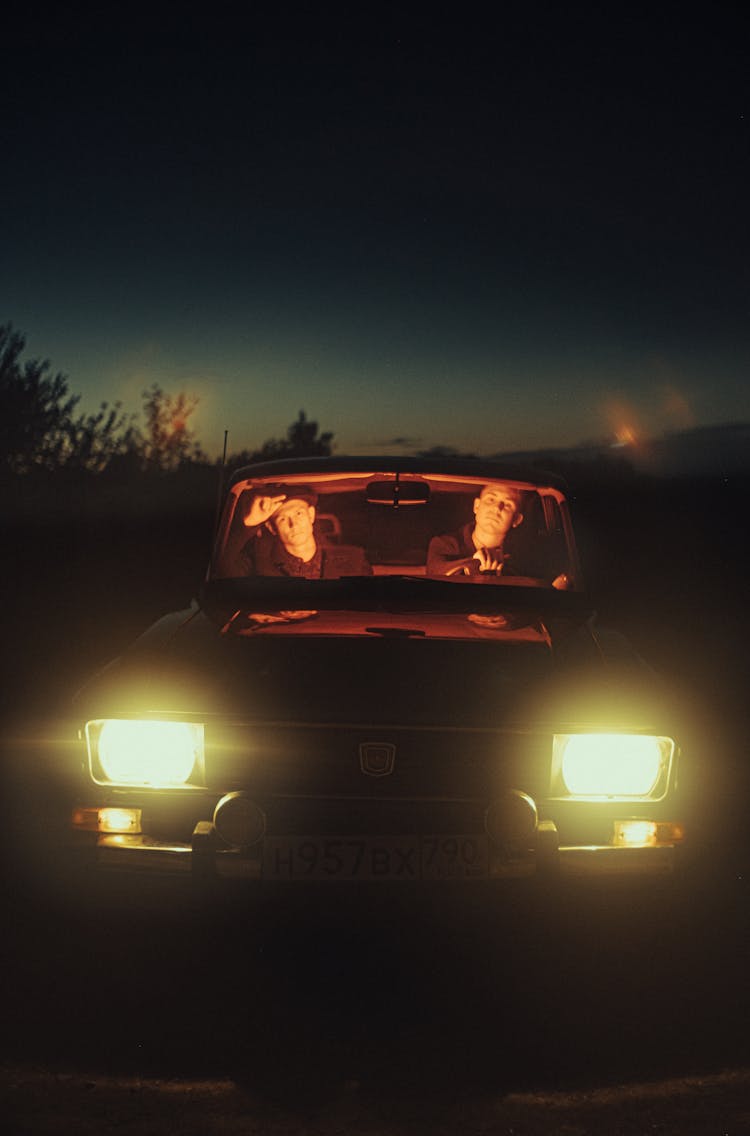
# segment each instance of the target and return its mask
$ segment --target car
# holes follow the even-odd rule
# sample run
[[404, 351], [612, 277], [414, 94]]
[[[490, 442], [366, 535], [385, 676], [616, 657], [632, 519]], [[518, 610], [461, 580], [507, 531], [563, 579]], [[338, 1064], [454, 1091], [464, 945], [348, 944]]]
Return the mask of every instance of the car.
[[228, 479], [203, 588], [188, 609], [166, 614], [81, 689], [75, 699], [81, 766], [71, 821], [71, 841], [91, 871], [186, 878], [205, 891], [215, 886], [300, 889], [344, 883], [501, 888], [509, 881], [620, 878], [645, 881], [677, 873], [688, 842], [681, 768], [687, 758], [673, 710], [651, 669], [620, 633], [600, 627], [582, 573], [566, 486], [554, 475], [481, 459], [330, 457], [268, 461], [240, 469]]

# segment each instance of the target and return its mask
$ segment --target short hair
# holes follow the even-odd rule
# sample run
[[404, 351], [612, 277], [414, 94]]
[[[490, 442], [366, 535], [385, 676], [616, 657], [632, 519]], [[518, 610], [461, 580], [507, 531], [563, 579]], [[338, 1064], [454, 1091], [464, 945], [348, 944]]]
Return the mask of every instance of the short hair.
[[506, 482], [500, 481], [492, 481], [483, 485], [477, 496], [481, 498], [485, 491], [491, 488], [501, 489], [505, 491], [507, 495], [515, 501], [516, 505], [520, 507], [523, 501], [523, 496], [522, 491]]

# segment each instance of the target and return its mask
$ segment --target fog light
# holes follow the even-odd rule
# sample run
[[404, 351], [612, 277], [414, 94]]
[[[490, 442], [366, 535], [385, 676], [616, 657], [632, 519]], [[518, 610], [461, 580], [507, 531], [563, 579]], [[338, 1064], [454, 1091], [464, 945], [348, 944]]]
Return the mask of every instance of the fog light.
[[537, 827], [537, 809], [533, 799], [519, 790], [512, 790], [492, 803], [487, 810], [485, 816], [485, 828], [492, 841], [499, 845], [515, 847], [530, 842]]
[[72, 820], [73, 827], [87, 831], [115, 834], [140, 834], [142, 830], [141, 825], [142, 810], [135, 808], [110, 807], [100, 808], [77, 808], [73, 811]]
[[266, 823], [265, 815], [258, 805], [242, 792], [234, 792], [226, 795], [219, 801], [215, 809], [213, 820], [216, 831], [225, 842], [234, 847], [246, 847], [258, 842], [265, 835]]

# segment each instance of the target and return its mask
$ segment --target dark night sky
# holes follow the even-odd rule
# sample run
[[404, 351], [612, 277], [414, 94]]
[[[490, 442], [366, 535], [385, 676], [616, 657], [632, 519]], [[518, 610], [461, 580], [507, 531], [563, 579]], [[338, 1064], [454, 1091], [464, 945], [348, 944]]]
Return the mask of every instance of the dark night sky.
[[464, 5], [441, 9], [441, 17], [388, 5], [357, 7], [357, 15], [339, 18], [332, 6], [286, 7], [273, 20], [241, 5], [213, 4], [188, 18], [183, 7], [61, 6], [53, 17], [16, 5], [3, 36], [0, 315], [26, 334], [29, 355], [48, 357], [92, 409], [104, 397], [138, 411], [141, 391], [152, 383], [199, 395], [196, 429], [208, 452], [216, 452], [228, 427], [231, 449], [250, 448], [285, 429], [301, 407], [335, 433], [339, 453], [445, 445], [486, 453], [612, 437], [627, 426], [638, 435], [750, 419], [748, 300], [750, 287], [748, 23], [729, 6], [714, 5], [687, 19], [683, 8], [526, 5], [519, 14], [499, 5], [495, 22]]

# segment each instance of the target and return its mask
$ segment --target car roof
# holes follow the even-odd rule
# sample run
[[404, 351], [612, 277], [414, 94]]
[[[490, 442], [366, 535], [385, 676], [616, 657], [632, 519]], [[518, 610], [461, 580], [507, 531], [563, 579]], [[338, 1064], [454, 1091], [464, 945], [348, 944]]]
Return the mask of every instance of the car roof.
[[375, 456], [358, 456], [340, 456], [290, 458], [254, 463], [235, 471], [231, 477], [230, 486], [250, 478], [280, 478], [284, 475], [301, 474], [350, 473], [387, 472], [406, 474], [443, 474], [447, 476], [470, 476], [485, 480], [509, 480], [553, 487], [565, 492], [567, 488], [564, 478], [536, 467], [525, 466], [499, 459], [480, 459], [437, 456], [433, 458], [383, 455]]

